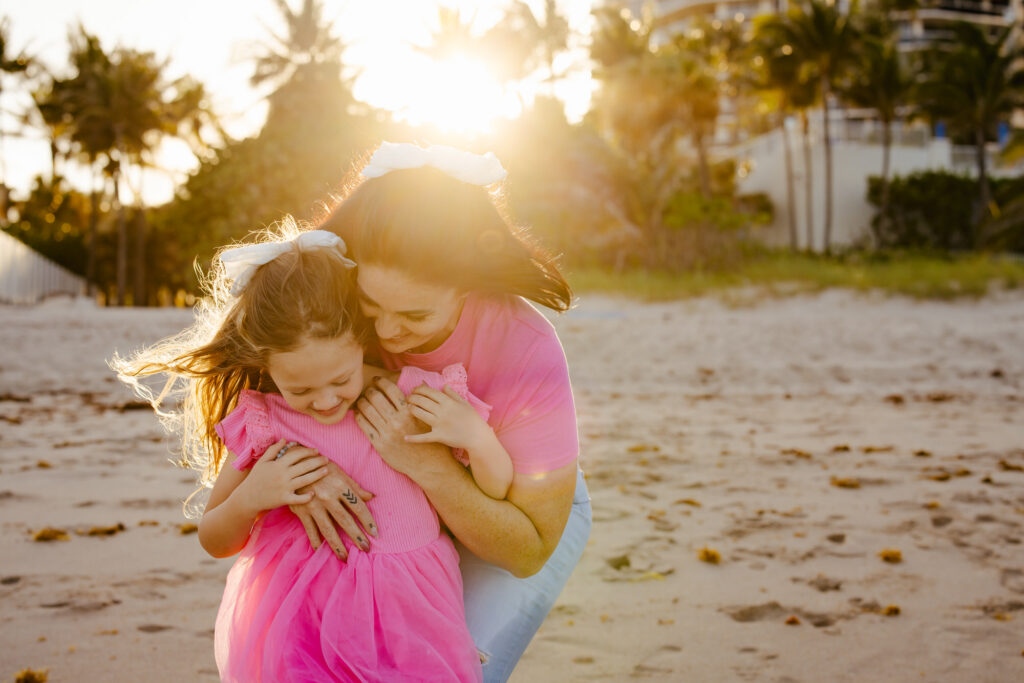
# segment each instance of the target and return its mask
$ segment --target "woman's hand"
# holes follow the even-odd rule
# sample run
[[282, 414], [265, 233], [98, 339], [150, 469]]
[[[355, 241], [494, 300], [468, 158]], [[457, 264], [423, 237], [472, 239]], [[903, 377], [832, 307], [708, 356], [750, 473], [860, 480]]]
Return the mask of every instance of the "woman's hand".
[[338, 531], [338, 527], [364, 551], [370, 548], [362, 530], [375, 537], [379, 534], [366, 502], [373, 498], [373, 494], [363, 489], [333, 462], [328, 462], [326, 475], [302, 491], [310, 497], [307, 501], [290, 505], [290, 509], [300, 520], [314, 549], [318, 549], [324, 540], [341, 560], [347, 559], [347, 552]]
[[403, 393], [390, 380], [378, 379], [376, 388], [370, 388], [356, 404], [356, 421], [385, 461], [420, 485], [450, 531], [472, 552], [483, 560], [502, 567], [518, 577], [530, 576], [541, 569], [557, 545], [570, 512], [576, 481], [576, 466], [574, 462], [540, 477], [530, 474], [515, 475], [504, 501], [489, 497], [479, 487], [470, 473], [453, 458], [448, 447], [437, 443], [408, 443], [405, 435], [423, 433], [424, 427], [413, 417]]
[[411, 414], [431, 428], [429, 432], [405, 436], [406, 441], [413, 443], [439, 442], [454, 448], [462, 448], [468, 451], [479, 449], [482, 444], [488, 444], [494, 441], [493, 431], [467, 400], [458, 395], [452, 388], [446, 385], [442, 393], [424, 384], [414, 390], [408, 398]]
[[293, 446], [278, 460], [277, 455], [287, 443], [282, 439], [269, 447], [253, 466], [249, 474], [239, 488], [240, 501], [247, 508], [255, 513], [286, 505], [306, 503], [314, 497], [311, 492], [298, 493], [299, 489], [317, 482], [327, 474], [327, 459], [311, 449], [300, 446]]
[[423, 473], [437, 467], [455, 463], [447, 446], [437, 443], [411, 443], [405, 436], [420, 434], [424, 431], [423, 424], [414, 417], [410, 409], [410, 405], [401, 391], [393, 382], [384, 378], [377, 378], [375, 387], [370, 387], [356, 403], [356, 422], [381, 456], [391, 467], [417, 481]]

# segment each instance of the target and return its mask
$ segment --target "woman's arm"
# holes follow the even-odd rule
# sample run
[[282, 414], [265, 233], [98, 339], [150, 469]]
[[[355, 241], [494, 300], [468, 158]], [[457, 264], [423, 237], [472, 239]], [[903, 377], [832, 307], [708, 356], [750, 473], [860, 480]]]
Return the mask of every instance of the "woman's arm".
[[504, 501], [495, 500], [482, 492], [462, 468], [449, 474], [432, 468], [408, 475], [422, 487], [449, 529], [468, 549], [483, 560], [500, 566], [520, 578], [531, 576], [542, 568], [557, 546], [570, 513], [577, 477], [576, 462], [542, 475], [515, 475]]
[[213, 557], [228, 557], [240, 551], [247, 541], [256, 517], [263, 511], [291, 503], [308, 502], [312, 493], [296, 493], [297, 489], [317, 481], [326, 474], [326, 458], [307, 448], [293, 447], [280, 459], [275, 458], [286, 442], [282, 440], [269, 447], [249, 471], [239, 471], [230, 466], [222, 466], [199, 524], [198, 534], [201, 545]]
[[357, 404], [357, 422], [385, 461], [421, 486], [452, 533], [471, 551], [482, 559], [502, 567], [519, 577], [530, 576], [541, 569], [557, 545], [570, 512], [576, 481], [575, 461], [556, 470], [541, 474], [515, 475], [505, 500], [495, 500], [479, 489], [468, 472], [452, 458], [447, 448], [439, 444], [407, 443], [404, 436], [422, 431], [410, 411], [404, 396], [392, 382], [380, 381], [378, 390], [369, 390]]

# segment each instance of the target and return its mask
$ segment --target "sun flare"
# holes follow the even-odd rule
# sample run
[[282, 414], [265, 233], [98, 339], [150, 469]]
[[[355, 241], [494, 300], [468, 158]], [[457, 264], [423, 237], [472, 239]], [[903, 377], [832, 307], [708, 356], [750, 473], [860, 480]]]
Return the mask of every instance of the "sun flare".
[[404, 78], [404, 87], [398, 90], [402, 100], [394, 110], [399, 118], [415, 125], [431, 125], [445, 132], [462, 133], [487, 132], [496, 118], [514, 118], [522, 109], [515, 93], [503, 88], [491, 75], [482, 63], [469, 57], [459, 56], [439, 61], [423, 57], [408, 65]]

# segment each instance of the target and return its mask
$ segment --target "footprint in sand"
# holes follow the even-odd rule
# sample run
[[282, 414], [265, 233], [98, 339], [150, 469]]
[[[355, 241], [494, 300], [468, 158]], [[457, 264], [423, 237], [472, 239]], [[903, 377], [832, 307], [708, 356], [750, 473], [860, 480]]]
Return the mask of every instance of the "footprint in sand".
[[1016, 593], [1024, 594], [1024, 570], [1007, 568], [1002, 570], [1000, 577], [1000, 584], [1005, 588]]
[[775, 601], [758, 605], [729, 609], [723, 609], [731, 618], [738, 622], [745, 623], [764, 621], [776, 621], [784, 624], [787, 619], [795, 616], [810, 623], [817, 628], [832, 626], [840, 616], [810, 612], [799, 608], [784, 607]]
[[806, 579], [794, 577], [790, 580], [796, 583], [805, 583], [809, 586], [814, 588], [820, 592], [840, 591], [843, 581], [831, 578], [823, 574], [819, 574], [811, 579]]

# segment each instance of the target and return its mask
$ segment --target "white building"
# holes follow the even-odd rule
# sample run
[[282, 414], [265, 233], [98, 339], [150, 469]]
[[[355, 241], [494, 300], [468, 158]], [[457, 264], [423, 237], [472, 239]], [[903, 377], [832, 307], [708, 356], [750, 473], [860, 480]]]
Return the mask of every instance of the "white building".
[[[748, 141], [737, 140], [734, 104], [723, 100], [715, 138], [714, 156], [735, 158], [740, 172], [738, 187], [741, 193], [766, 193], [775, 206], [775, 221], [760, 232], [765, 242], [778, 246], [789, 245], [790, 211], [795, 213], [800, 248], [822, 249], [824, 245], [824, 152], [822, 142], [822, 111], [811, 114], [810, 168], [805, 168], [802, 137], [794, 116], [787, 119], [794, 176], [795, 208], [789, 208], [782, 131], [778, 129]], [[871, 119], [871, 112], [854, 112], [834, 107], [830, 116], [833, 158], [833, 186], [832, 245], [845, 245], [868, 241], [874, 208], [867, 200], [868, 176], [881, 174], [883, 149], [880, 143], [880, 123]], [[998, 31], [1013, 25], [1018, 33], [1010, 39], [1023, 40], [1024, 0], [921, 0], [921, 9], [897, 14], [901, 50], [916, 50], [948, 37], [951, 22], [968, 21]], [[786, 11], [788, 0], [635, 0], [624, 4], [633, 14], [651, 13], [657, 43], [686, 30], [689, 23], [697, 17], [747, 22], [760, 15]], [[976, 171], [974, 147], [953, 146], [948, 139], [936, 137], [924, 124], [906, 125], [898, 122], [894, 124], [894, 136], [890, 160], [890, 175], [903, 175], [922, 170], [944, 170], [973, 175]], [[1024, 174], [1024, 164], [1008, 167], [1000, 165], [995, 145], [987, 149], [992, 176]], [[806, 178], [811, 175], [811, 220], [813, 237], [808, 245]], [[1013, 124], [1024, 128], [1024, 117], [1019, 112]], [[841, 7], [849, 0], [839, 0]]]
[[64, 294], [74, 296], [86, 294], [86, 283], [84, 279], [74, 274], [38, 253], [4, 231], [0, 231], [0, 303], [17, 304], [33, 304], [53, 295]]

